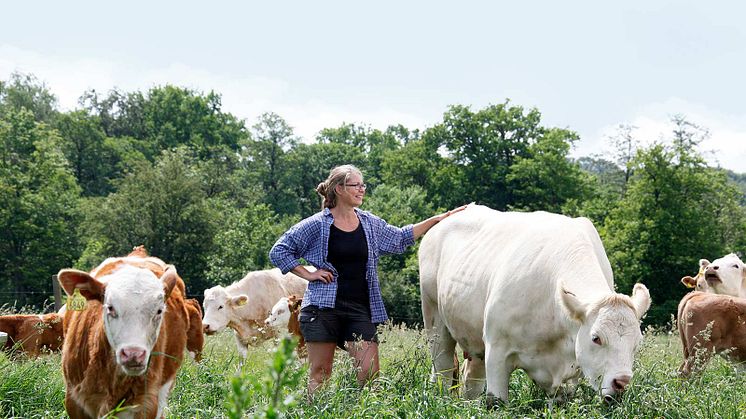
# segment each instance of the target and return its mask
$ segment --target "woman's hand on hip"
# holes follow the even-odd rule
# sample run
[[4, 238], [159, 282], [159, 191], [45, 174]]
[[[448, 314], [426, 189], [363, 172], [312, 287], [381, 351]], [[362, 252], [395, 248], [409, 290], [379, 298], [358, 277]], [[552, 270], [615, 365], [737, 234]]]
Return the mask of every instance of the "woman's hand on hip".
[[329, 283], [333, 282], [334, 278], [333, 273], [327, 270], [323, 269], [319, 269], [313, 272], [309, 272], [308, 276], [304, 277], [310, 282], [315, 281], [320, 281], [324, 283]]

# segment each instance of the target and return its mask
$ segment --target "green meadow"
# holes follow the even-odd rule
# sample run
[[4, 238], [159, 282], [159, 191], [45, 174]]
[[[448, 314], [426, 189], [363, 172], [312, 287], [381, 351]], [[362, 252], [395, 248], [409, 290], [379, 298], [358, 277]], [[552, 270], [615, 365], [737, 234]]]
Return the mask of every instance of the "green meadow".
[[[715, 358], [700, 375], [685, 381], [678, 378], [676, 372], [681, 360], [681, 344], [675, 331], [646, 329], [643, 347], [638, 354], [633, 382], [621, 401], [612, 405], [604, 404], [590, 387], [581, 383], [572, 399], [560, 404], [550, 404], [547, 398], [520, 369], [511, 378], [510, 403], [490, 411], [482, 400], [466, 401], [430, 382], [430, 357], [423, 331], [387, 325], [381, 329], [381, 376], [363, 389], [356, 385], [352, 363], [342, 351], [337, 353], [332, 381], [311, 401], [305, 395], [306, 370], [298, 360], [290, 360], [288, 371], [296, 377], [284, 380], [271, 373], [269, 365], [274, 359], [277, 342], [273, 340], [252, 348], [244, 363], [239, 359], [231, 330], [207, 338], [203, 361], [199, 363], [186, 359], [179, 373], [165, 416], [169, 418], [207, 418], [228, 417], [237, 410], [246, 416], [262, 416], [275, 399], [276, 413], [293, 418], [375, 418], [393, 417], [410, 418], [552, 417], [571, 418], [605, 417], [614, 418], [746, 418], [746, 376], [733, 365]], [[0, 417], [43, 418], [67, 417], [64, 410], [64, 383], [60, 366], [60, 354], [53, 354], [34, 359], [12, 359], [0, 353]], [[265, 391], [261, 390], [260, 382], [268, 383]]]

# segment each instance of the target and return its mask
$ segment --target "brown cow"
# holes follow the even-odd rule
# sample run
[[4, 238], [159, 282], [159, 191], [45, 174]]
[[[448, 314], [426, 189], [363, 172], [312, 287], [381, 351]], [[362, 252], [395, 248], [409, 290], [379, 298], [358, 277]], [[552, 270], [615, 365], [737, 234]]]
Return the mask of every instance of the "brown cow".
[[304, 358], [308, 355], [305, 346], [305, 340], [301, 332], [299, 318], [302, 301], [302, 297], [294, 295], [287, 297], [281, 297], [273, 307], [269, 316], [265, 321], [266, 326], [276, 329], [282, 329], [286, 328], [289, 334], [298, 338], [298, 343], [296, 350], [299, 358]]
[[713, 354], [719, 354], [732, 361], [741, 362], [746, 361], [746, 299], [735, 297], [694, 291], [684, 296], [678, 307], [678, 326], [682, 342], [684, 359], [679, 371], [682, 376], [687, 377], [694, 371], [701, 370]]
[[187, 346], [189, 330], [200, 325], [190, 321], [189, 303], [184, 302], [185, 287], [175, 268], [154, 257], [148, 257], [143, 248], [136, 248], [128, 257], [110, 258], [88, 273], [72, 269], [62, 269], [58, 275], [61, 285], [70, 298], [82, 295], [87, 301], [82, 311], [67, 310], [64, 321], [65, 341], [63, 346], [62, 365], [66, 386], [65, 406], [70, 418], [85, 418], [102, 417], [122, 403], [127, 415], [149, 418], [161, 417]]
[[7, 333], [8, 336], [3, 349], [8, 352], [17, 354], [24, 353], [31, 357], [35, 357], [41, 354], [44, 350], [51, 351], [58, 351], [62, 347], [63, 339], [63, 330], [62, 317], [56, 313], [51, 313], [42, 315], [12, 315], [0, 316], [0, 331]]
[[189, 315], [189, 328], [187, 332], [187, 349], [188, 351], [195, 361], [199, 362], [201, 359], [201, 355], [204, 345], [204, 336], [202, 322], [202, 318], [203, 312], [197, 299], [185, 299], [187, 311]]

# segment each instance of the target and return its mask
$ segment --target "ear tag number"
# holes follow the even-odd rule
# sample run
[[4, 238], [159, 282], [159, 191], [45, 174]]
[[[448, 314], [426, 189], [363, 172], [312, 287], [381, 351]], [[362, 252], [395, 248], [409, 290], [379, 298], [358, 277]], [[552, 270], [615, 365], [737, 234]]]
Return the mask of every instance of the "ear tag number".
[[80, 294], [80, 291], [77, 287], [74, 291], [73, 295], [68, 298], [66, 304], [67, 310], [74, 311], [81, 311], [85, 310], [86, 306], [86, 298]]

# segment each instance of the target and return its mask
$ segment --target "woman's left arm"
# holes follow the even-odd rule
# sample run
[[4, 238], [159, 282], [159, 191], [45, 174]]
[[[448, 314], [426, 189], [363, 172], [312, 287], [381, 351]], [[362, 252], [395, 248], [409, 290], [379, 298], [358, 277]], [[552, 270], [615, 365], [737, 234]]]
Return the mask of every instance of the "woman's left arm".
[[416, 240], [426, 233], [429, 229], [442, 220], [453, 214], [463, 210], [468, 206], [464, 205], [448, 211], [444, 213], [433, 216], [425, 220], [418, 223], [413, 226], [413, 231], [414, 239]]

